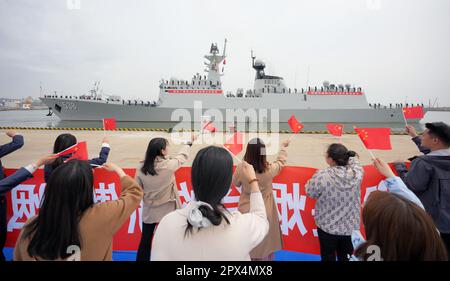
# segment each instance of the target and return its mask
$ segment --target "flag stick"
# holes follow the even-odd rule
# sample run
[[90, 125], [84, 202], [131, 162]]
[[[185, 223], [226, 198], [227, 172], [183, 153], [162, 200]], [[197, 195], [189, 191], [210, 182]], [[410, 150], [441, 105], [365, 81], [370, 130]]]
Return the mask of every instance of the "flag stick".
[[374, 155], [371, 150], [367, 149], [367, 150], [369, 153], [371, 157], [371, 158], [375, 160], [376, 159]]
[[406, 118], [404, 114], [404, 110], [402, 108], [402, 115], [406, 126], [408, 126], [408, 123]]
[[103, 127], [103, 138], [107, 137], [106, 136], [105, 124], [105, 120], [103, 117], [102, 121]]
[[293, 138], [294, 138], [296, 134], [291, 134], [291, 135], [288, 139], [289, 142], [291, 142]]
[[56, 154], [56, 157], [61, 157], [59, 156], [68, 150], [71, 149], [79, 144], [77, 143], [71, 146]]

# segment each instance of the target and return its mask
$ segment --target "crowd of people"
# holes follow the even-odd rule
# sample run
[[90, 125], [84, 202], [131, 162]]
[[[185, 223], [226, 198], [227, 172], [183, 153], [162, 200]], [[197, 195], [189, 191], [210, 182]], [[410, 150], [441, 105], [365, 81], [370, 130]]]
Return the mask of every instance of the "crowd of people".
[[[269, 163], [266, 158], [266, 148], [262, 139], [254, 138], [248, 142], [244, 157], [233, 172], [233, 159], [229, 150], [219, 146], [207, 146], [196, 154], [192, 164], [191, 180], [195, 198], [182, 208], [174, 173], [189, 159], [198, 134], [185, 143], [176, 154], [171, 153], [169, 140], [162, 138], [150, 139], [144, 159], [139, 165], [134, 180], [119, 167], [107, 161], [110, 150], [108, 140], [103, 140], [99, 157], [87, 161], [72, 159], [67, 155], [59, 157], [58, 153], [76, 144], [77, 140], [72, 134], [61, 134], [54, 142], [53, 154], [44, 156], [5, 178], [0, 161], [0, 259], [5, 260], [2, 252], [6, 239], [6, 193], [30, 177], [39, 167], [44, 166], [46, 186], [38, 214], [24, 225], [17, 240], [14, 251], [14, 260], [73, 260], [73, 253], [67, 249], [74, 246], [80, 249], [80, 260], [112, 260], [112, 240], [119, 228], [139, 206], [143, 201], [142, 222], [142, 235], [136, 257], [136, 261], [183, 260], [244, 260], [269, 261], [274, 259], [274, 253], [284, 248], [276, 204], [272, 187], [273, 178], [279, 174], [286, 164], [290, 140], [284, 141], [274, 162]], [[402, 160], [394, 164], [398, 177], [388, 164], [379, 159], [373, 159], [373, 165], [386, 179], [387, 191], [373, 191], [361, 206], [361, 187], [364, 171], [357, 154], [339, 143], [330, 144], [325, 154], [325, 160], [329, 167], [316, 172], [305, 186], [307, 196], [316, 200], [314, 219], [317, 224], [321, 258], [325, 261], [372, 260], [394, 261], [399, 260], [447, 261], [450, 250], [450, 127], [442, 122], [426, 123], [426, 129], [420, 137], [412, 126], [407, 126], [406, 130], [423, 155], [412, 157], [409, 169]], [[99, 166], [120, 176], [121, 192], [118, 199], [102, 203], [94, 203], [94, 168]], [[233, 184], [241, 189], [238, 210], [231, 213], [222, 202]], [[0, 146], [0, 158], [22, 147], [25, 141], [21, 135], [11, 131], [6, 134], [13, 139], [11, 143]], [[360, 231], [361, 223], [364, 227], [365, 239]]]

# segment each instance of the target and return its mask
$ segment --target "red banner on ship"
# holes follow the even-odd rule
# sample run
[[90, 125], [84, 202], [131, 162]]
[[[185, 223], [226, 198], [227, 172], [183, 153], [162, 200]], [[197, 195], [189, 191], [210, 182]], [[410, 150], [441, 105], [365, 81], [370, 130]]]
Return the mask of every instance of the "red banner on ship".
[[326, 95], [324, 96], [333, 95], [337, 95], [354, 96], [359, 96], [363, 95], [363, 92], [357, 92], [359, 91], [351, 92], [341, 91], [337, 92], [333, 91], [307, 91], [307, 94], [310, 95]]

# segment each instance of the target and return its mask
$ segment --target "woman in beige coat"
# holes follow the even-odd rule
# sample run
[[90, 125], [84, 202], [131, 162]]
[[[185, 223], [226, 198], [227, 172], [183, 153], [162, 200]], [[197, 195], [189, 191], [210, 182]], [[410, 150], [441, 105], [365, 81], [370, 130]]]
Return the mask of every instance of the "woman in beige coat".
[[144, 162], [140, 165], [136, 171], [136, 181], [143, 187], [144, 193], [142, 219], [142, 234], [136, 258], [137, 261], [149, 261], [151, 252], [152, 242], [154, 231], [157, 225], [165, 215], [177, 209], [181, 208], [181, 203], [175, 179], [175, 173], [188, 158], [193, 141], [198, 137], [194, 134], [191, 141], [186, 143], [174, 157], [168, 157], [169, 151], [169, 144], [167, 139], [161, 138], [153, 138], [149, 143]]
[[142, 188], [130, 177], [126, 175], [122, 169], [111, 163], [104, 164], [105, 168], [118, 174], [122, 188], [119, 199], [102, 203], [94, 204], [93, 171], [88, 161], [71, 160], [55, 169], [47, 184], [39, 214], [28, 221], [23, 228], [17, 240], [14, 251], [14, 261], [56, 260], [112, 261], [112, 241], [114, 235], [139, 205], [143, 195]]
[[[286, 148], [289, 144], [289, 140], [283, 142], [276, 160], [272, 163], [266, 162], [265, 145], [262, 140], [258, 138], [254, 138], [248, 143], [244, 160], [254, 167], [264, 201], [268, 220], [270, 226], [268, 234], [262, 242], [250, 253], [252, 260], [273, 260], [273, 255], [275, 251], [281, 250], [283, 246], [281, 229], [280, 229], [278, 212], [277, 207], [273, 193], [272, 184], [273, 178], [279, 174], [286, 163]], [[237, 171], [233, 177], [233, 183], [237, 186], [241, 186], [241, 193], [238, 210], [242, 213], [248, 213], [250, 209], [250, 191], [249, 186], [246, 182], [242, 180], [242, 176]]]

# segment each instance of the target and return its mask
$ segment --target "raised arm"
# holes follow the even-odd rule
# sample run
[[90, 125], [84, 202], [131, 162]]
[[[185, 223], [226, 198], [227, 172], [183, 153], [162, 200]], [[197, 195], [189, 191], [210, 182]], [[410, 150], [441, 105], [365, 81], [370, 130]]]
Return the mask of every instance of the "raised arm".
[[6, 133], [10, 138], [11, 136], [12, 140], [10, 143], [6, 144], [0, 146], [0, 158], [5, 156], [21, 148], [24, 144], [24, 139], [22, 135], [15, 134], [17, 133], [13, 131], [9, 131]]
[[233, 174], [232, 181], [232, 185], [233, 183], [236, 187], [240, 187], [242, 186], [242, 182], [240, 172], [237, 168]]
[[423, 209], [424, 209], [424, 207], [422, 203], [418, 197], [410, 190], [408, 188], [405, 184], [399, 177], [394, 176], [386, 179], [385, 181], [389, 192], [392, 193], [399, 195], [408, 200], [414, 203]]
[[422, 141], [422, 139], [417, 133], [417, 132], [413, 126], [408, 125], [407, 127], [406, 125], [406, 131], [412, 138], [412, 140], [416, 145], [421, 153], [426, 154], [430, 153], [432, 151], [428, 148], [424, 147], [421, 145]]
[[398, 177], [394, 173], [390, 167], [387, 163], [379, 159], [373, 159], [373, 163], [375, 167], [382, 175], [386, 177], [385, 183], [386, 183], [389, 192], [399, 195], [411, 201], [419, 206], [423, 209], [423, 205], [420, 200], [412, 191], [408, 189], [404, 182]]
[[102, 146], [99, 155], [99, 157], [89, 160], [90, 165], [91, 164], [98, 165], [102, 165], [107, 162], [110, 150], [110, 145], [107, 139], [105, 137], [102, 142]]
[[107, 170], [116, 172], [119, 175], [121, 183], [121, 191], [119, 199], [99, 204], [95, 206], [96, 210], [94, 211], [101, 213], [98, 217], [102, 217], [102, 221], [110, 234], [113, 235], [118, 231], [123, 224], [138, 207], [143, 197], [143, 192], [142, 187], [138, 185], [138, 183], [124, 172], [121, 168], [116, 165], [111, 163], [108, 163], [104, 165]]
[[425, 154], [429, 154], [431, 151], [430, 149], [425, 147], [421, 145], [422, 141], [422, 138], [419, 136], [415, 136], [417, 137], [412, 138], [412, 140], [416, 145], [421, 153]]
[[14, 188], [22, 182], [32, 177], [32, 174], [35, 170], [32, 166], [28, 165], [30, 166], [19, 168], [16, 172], [9, 176], [1, 180], [0, 181], [0, 195], [2, 195], [6, 193]]
[[242, 226], [245, 227], [246, 231], [250, 237], [249, 242], [250, 240], [249, 250], [251, 250], [255, 247], [260, 244], [267, 234], [269, 230], [269, 224], [267, 218], [266, 210], [261, 192], [260, 191], [253, 166], [243, 161], [237, 168], [242, 176], [242, 180], [248, 182], [250, 186], [250, 209], [248, 213], [242, 215]]
[[176, 155], [168, 159], [168, 168], [171, 170], [175, 171], [181, 167], [187, 160], [189, 156], [191, 149], [191, 145], [193, 144], [186, 144], [182, 146], [182, 147]]
[[289, 145], [290, 141], [288, 140], [287, 140], [282, 143], [282, 144], [279, 152], [276, 159], [270, 166], [270, 173], [272, 177], [274, 177], [278, 175], [286, 164], [287, 160], [287, 154], [286, 150]]
[[55, 155], [48, 155], [42, 157], [35, 162], [25, 167], [23, 167], [18, 170], [13, 174], [7, 177], [0, 181], [0, 196], [7, 192], [11, 190], [24, 181], [32, 177], [32, 174], [41, 166], [45, 164], [50, 163], [55, 159]]

